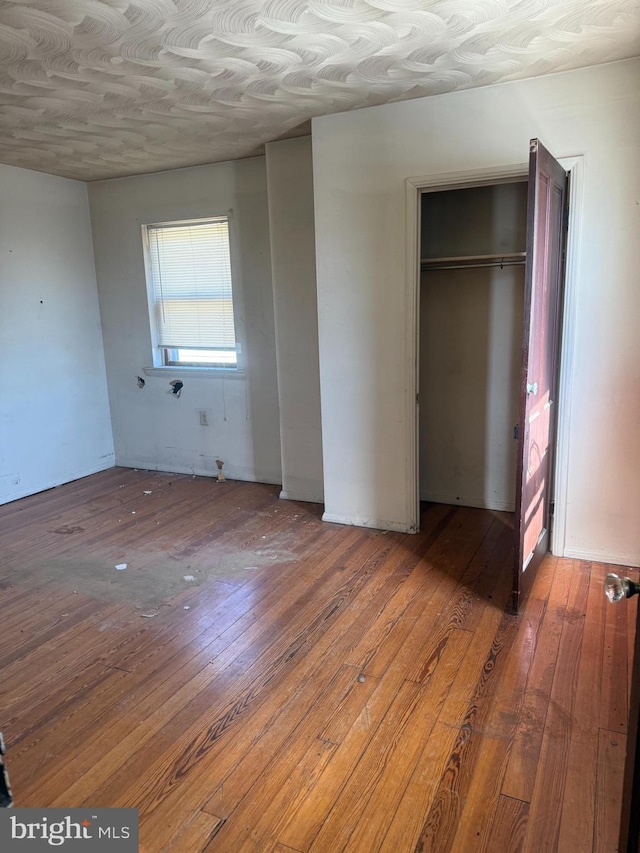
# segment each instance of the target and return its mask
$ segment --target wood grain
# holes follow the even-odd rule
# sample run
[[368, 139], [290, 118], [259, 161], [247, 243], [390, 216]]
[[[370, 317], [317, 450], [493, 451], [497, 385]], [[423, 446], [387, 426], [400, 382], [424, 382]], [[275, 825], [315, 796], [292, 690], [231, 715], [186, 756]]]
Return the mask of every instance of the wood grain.
[[[601, 689], [605, 638], [605, 608], [610, 607], [603, 593], [603, 580], [597, 567], [591, 567], [589, 587], [579, 659], [576, 663], [577, 681], [569, 737], [568, 769], [564, 790], [564, 805], [560, 826], [559, 847], [575, 845], [577, 849], [591, 849], [593, 842], [597, 791], [593, 776], [594, 767], [599, 768], [599, 712], [602, 707]], [[626, 657], [621, 663], [626, 673]]]
[[[0, 616], [6, 635], [0, 662], [0, 698], [8, 761], [17, 806], [134, 806], [140, 809], [141, 849], [148, 853], [409, 853], [413, 851], [614, 851], [618, 827], [635, 601], [610, 606], [601, 594], [606, 566], [546, 557], [520, 616], [509, 615], [512, 516], [463, 507], [425, 506], [420, 534], [413, 536], [322, 523], [319, 505], [279, 501], [277, 487], [115, 468], [0, 508], [3, 560], [0, 570]], [[130, 562], [128, 588], [113, 567], [120, 561]]]
[[[548, 559], [547, 565], [554, 564], [553, 578], [548, 597], [544, 602], [544, 615], [527, 681], [525, 693], [510, 751], [509, 759], [502, 785], [502, 794], [511, 798], [532, 802], [536, 777], [557, 660], [572, 572], [571, 565], [563, 561]], [[528, 606], [523, 614], [523, 621], [527, 619]], [[539, 571], [539, 580], [545, 564]], [[530, 600], [536, 597], [532, 593]]]
[[501, 853], [521, 853], [527, 828], [529, 803], [501, 795], [499, 801], [486, 847], [487, 851], [495, 851]]
[[[187, 850], [191, 853], [202, 853], [211, 840], [224, 824], [224, 819], [199, 811], [185, 824], [166, 848], [167, 853], [182, 853]], [[165, 829], [161, 824], [158, 828], [159, 844], [166, 844]], [[147, 846], [154, 841], [153, 835], [147, 830], [146, 837]]]
[[572, 574], [569, 594], [544, 730], [539, 762], [529, 816], [530, 828], [526, 838], [525, 851], [555, 850], [559, 848], [559, 836], [564, 807], [564, 796], [568, 775], [570, 749], [581, 649], [590, 576], [590, 567], [588, 563], [581, 562]]
[[618, 849], [618, 826], [621, 811], [626, 740], [626, 736], [600, 729], [598, 741], [595, 821], [593, 847], [594, 853], [607, 853]]

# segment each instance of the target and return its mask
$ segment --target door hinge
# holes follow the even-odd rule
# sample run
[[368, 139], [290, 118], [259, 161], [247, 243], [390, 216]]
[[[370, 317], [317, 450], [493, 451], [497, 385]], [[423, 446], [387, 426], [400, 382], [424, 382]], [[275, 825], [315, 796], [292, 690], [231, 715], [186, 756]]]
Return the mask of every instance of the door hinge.
[[568, 230], [569, 220], [569, 207], [568, 203], [567, 203], [564, 208], [563, 217], [563, 226], [565, 230]]
[[553, 517], [555, 512], [555, 500], [552, 500], [549, 505], [549, 513], [550, 517]]
[[513, 428], [513, 436], [514, 440], [518, 440], [519, 438], [519, 424], [515, 424]]
[[418, 392], [416, 395], [416, 401], [415, 399], [416, 405], [419, 405], [420, 401], [420, 396]]

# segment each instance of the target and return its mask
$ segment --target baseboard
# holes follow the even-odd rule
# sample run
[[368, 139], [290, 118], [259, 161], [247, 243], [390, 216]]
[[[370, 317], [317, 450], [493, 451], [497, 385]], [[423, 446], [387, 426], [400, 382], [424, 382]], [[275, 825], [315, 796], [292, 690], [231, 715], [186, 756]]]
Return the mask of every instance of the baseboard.
[[323, 496], [307, 494], [290, 490], [286, 490], [282, 489], [279, 495], [280, 499], [287, 500], [315, 503], [323, 503], [324, 499]]
[[[158, 464], [153, 464], [148, 461], [124, 460], [118, 459], [116, 463], [118, 467], [138, 469], [139, 470], [183, 474], [213, 478], [217, 476], [218, 470], [199, 466], [189, 466]], [[281, 479], [279, 475], [258, 475], [246, 472], [229, 470], [225, 467], [223, 471], [226, 479], [275, 485], [281, 485]]]
[[324, 512], [322, 518], [323, 521], [333, 523], [398, 532], [407, 533], [414, 533], [417, 532], [406, 523], [390, 521], [384, 521], [380, 519], [345, 516]]
[[97, 465], [66, 475], [61, 479], [55, 479], [33, 486], [13, 492], [7, 492], [0, 495], [0, 505], [24, 498], [83, 478], [102, 471], [115, 467], [115, 462], [112, 454], [110, 458]]
[[570, 548], [566, 548], [563, 556], [567, 558], [607, 564], [611, 564], [636, 568], [640, 567], [640, 559], [637, 553], [632, 555], [626, 554], [618, 554], [605, 551]]
[[478, 499], [431, 493], [425, 495], [421, 494], [420, 499], [428, 502], [485, 509], [497, 511], [515, 512], [514, 502], [479, 500]]

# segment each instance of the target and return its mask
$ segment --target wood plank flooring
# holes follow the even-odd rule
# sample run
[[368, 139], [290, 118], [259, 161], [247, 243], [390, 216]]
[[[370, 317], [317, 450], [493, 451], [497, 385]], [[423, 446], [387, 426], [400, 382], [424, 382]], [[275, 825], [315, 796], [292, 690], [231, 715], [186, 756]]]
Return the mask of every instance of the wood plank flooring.
[[435, 504], [424, 509], [421, 534], [412, 536], [321, 523], [318, 505], [279, 501], [277, 487], [116, 468], [0, 508], [1, 723], [16, 806], [128, 806], [140, 809], [141, 850], [147, 853], [359, 853], [429, 851], [604, 853], [616, 850], [636, 601], [607, 604], [601, 585], [608, 566], [547, 557], [521, 616], [509, 615], [511, 517], [505, 514]]

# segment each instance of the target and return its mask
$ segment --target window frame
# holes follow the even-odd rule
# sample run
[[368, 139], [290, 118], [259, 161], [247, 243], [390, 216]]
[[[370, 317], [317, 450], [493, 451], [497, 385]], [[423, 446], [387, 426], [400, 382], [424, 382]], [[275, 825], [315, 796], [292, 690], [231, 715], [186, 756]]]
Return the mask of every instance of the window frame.
[[[141, 230], [148, 313], [149, 317], [152, 364], [143, 371], [148, 375], [156, 375], [170, 372], [183, 371], [191, 375], [245, 376], [244, 349], [241, 338], [243, 327], [240, 296], [241, 290], [237, 271], [240, 267], [237, 260], [232, 209], [208, 215], [163, 221], [149, 221], [141, 224]], [[155, 313], [155, 297], [150, 255], [149, 229], [156, 227], [181, 227], [208, 222], [225, 217], [228, 226], [232, 300], [234, 321], [236, 361], [235, 365], [210, 363], [180, 362], [171, 359], [170, 354], [178, 349], [160, 345]]]

